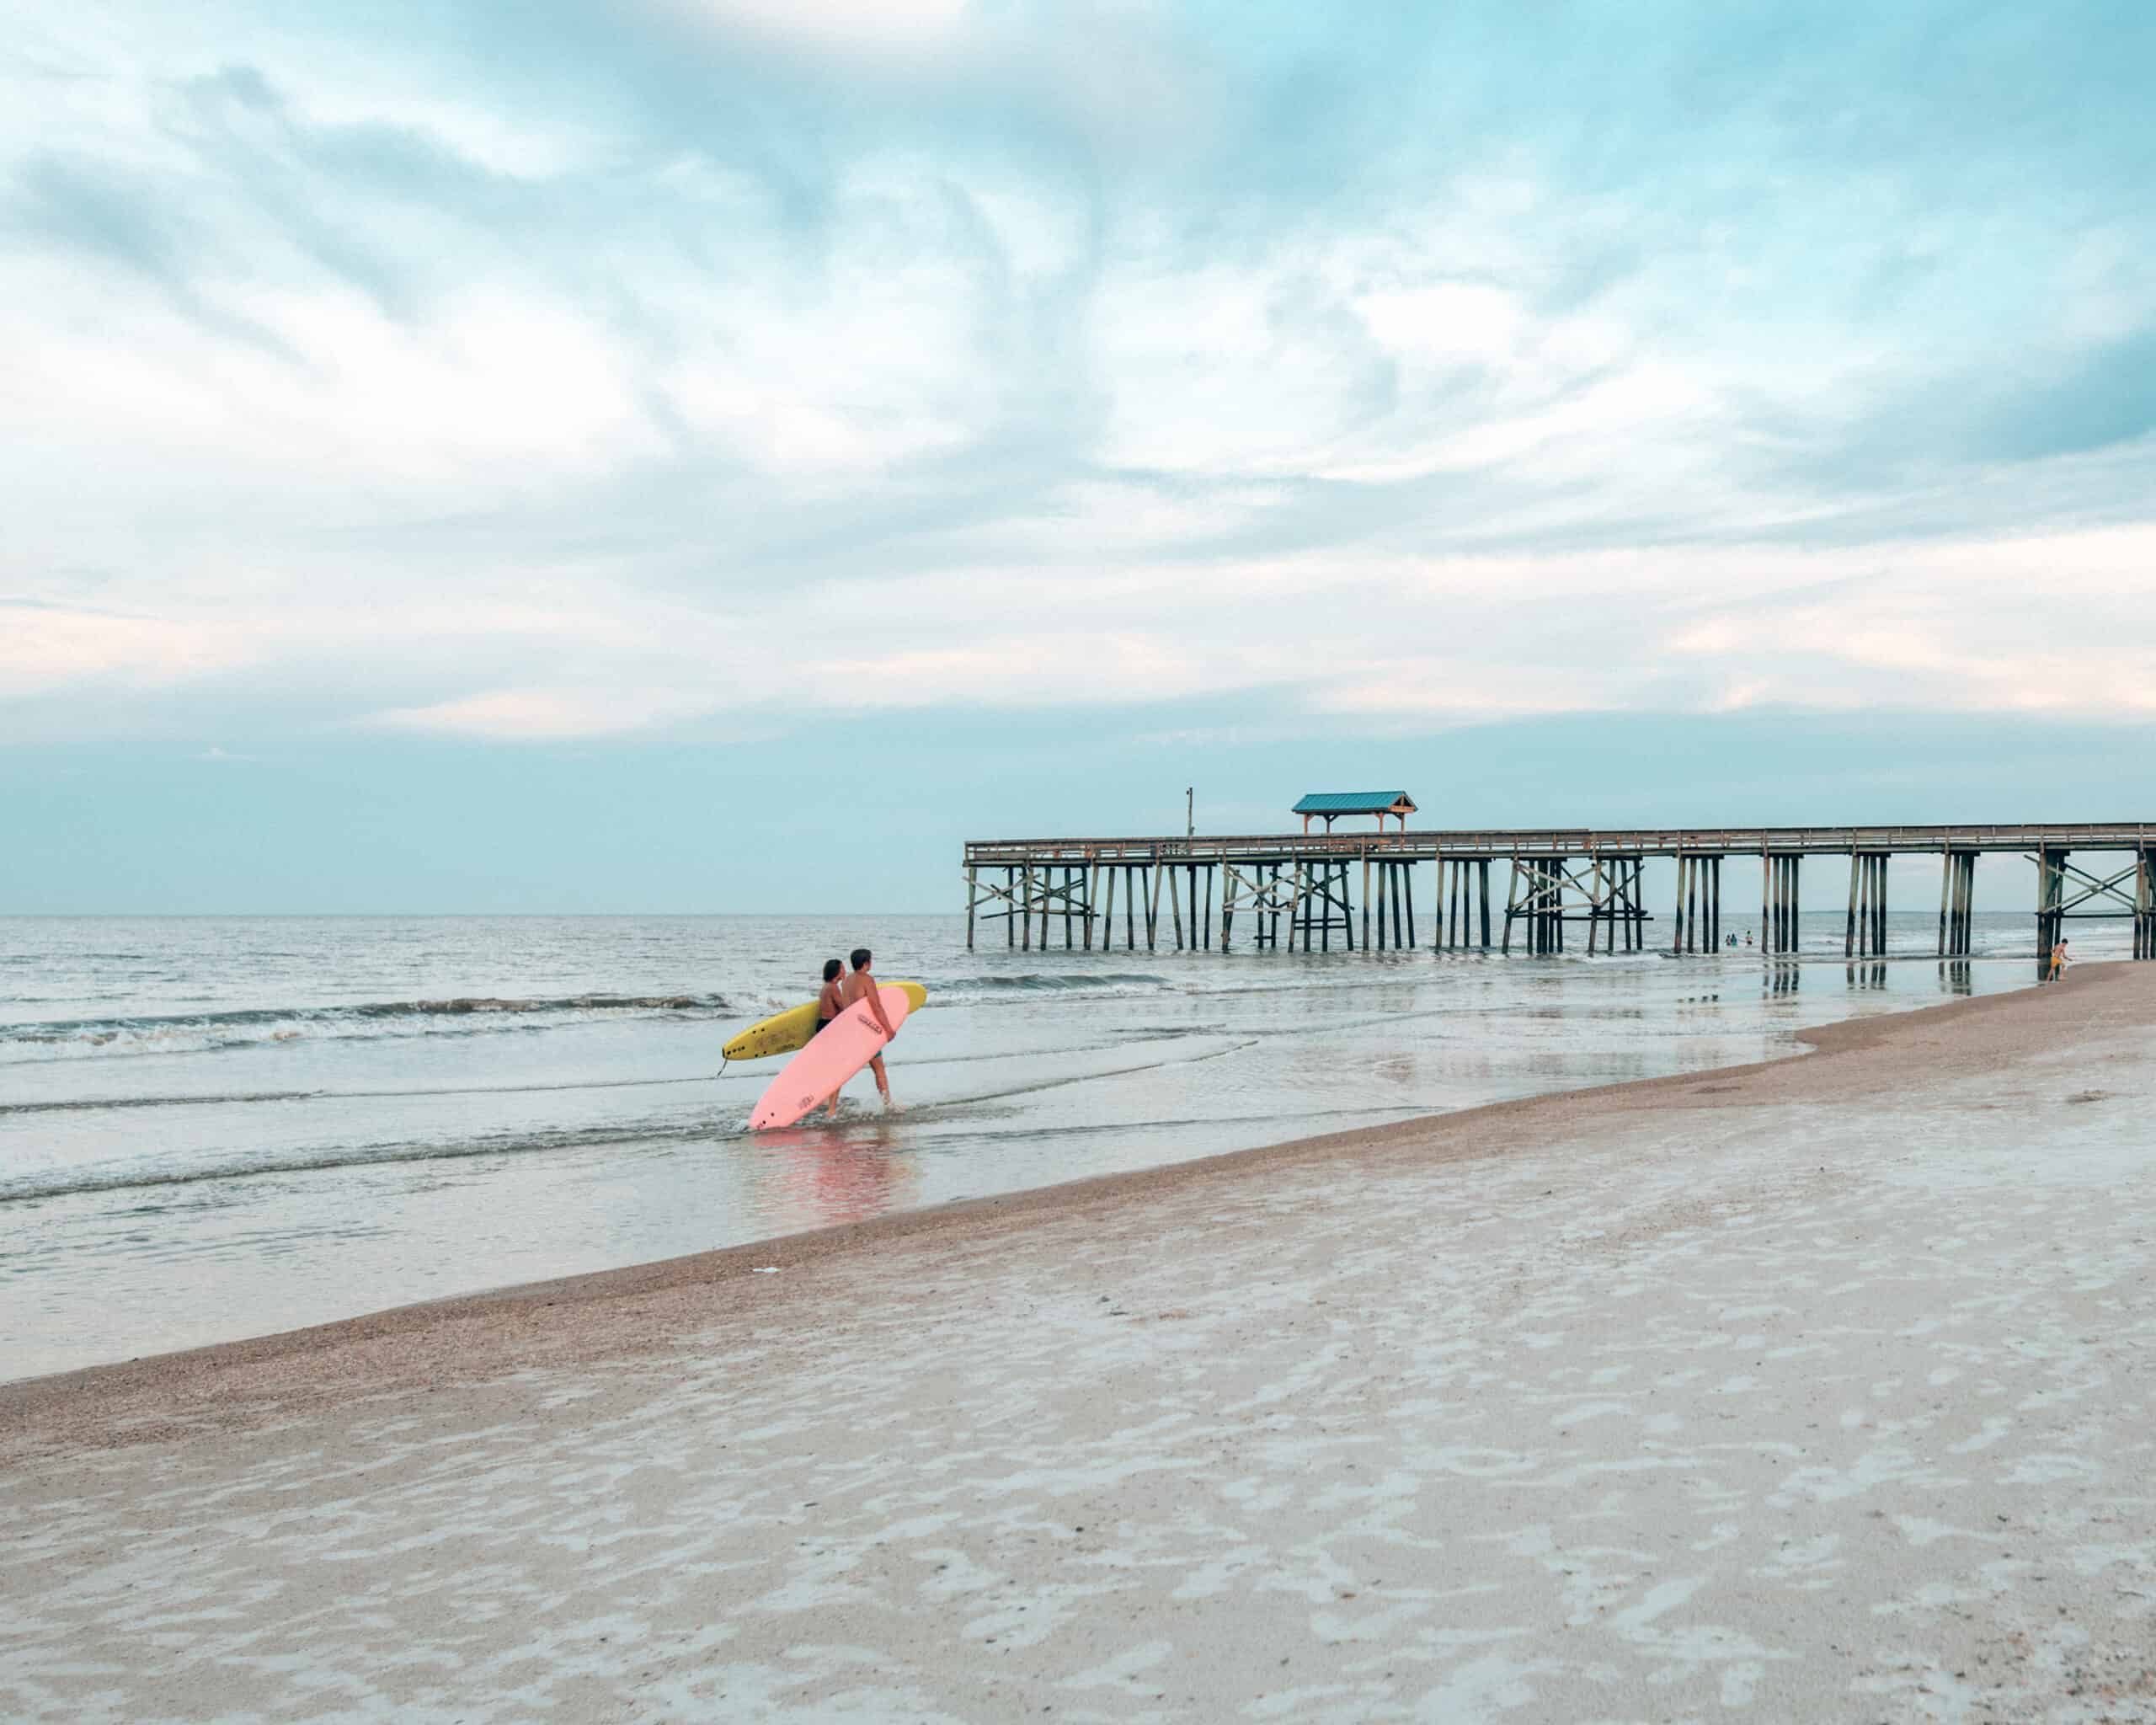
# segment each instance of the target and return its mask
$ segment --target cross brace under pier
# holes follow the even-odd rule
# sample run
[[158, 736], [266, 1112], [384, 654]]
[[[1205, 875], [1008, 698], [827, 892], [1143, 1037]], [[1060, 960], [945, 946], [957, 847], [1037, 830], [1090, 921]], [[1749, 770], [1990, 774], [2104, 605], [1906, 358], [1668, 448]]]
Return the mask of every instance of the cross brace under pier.
[[[1942, 859], [1937, 955], [1964, 958], [1972, 952], [1975, 866], [1980, 855], [2018, 852], [2038, 868], [2035, 950], [2040, 966], [2070, 920], [2130, 918], [2134, 958], [2156, 960], [2156, 824], [2086, 823], [2067, 826], [1811, 828], [1344, 835], [974, 841], [966, 846], [967, 937], [972, 948], [984, 924], [1002, 921], [1010, 948], [1231, 950], [1239, 927], [1256, 948], [1379, 951], [1417, 948], [1417, 887], [1429, 865], [1431, 948], [1449, 950], [1562, 953], [1584, 927], [1587, 953], [1646, 951], [1644, 863], [1664, 857], [1676, 866], [1671, 953], [1727, 949], [1721, 922], [1721, 864], [1731, 855], [1757, 857], [1763, 874], [1759, 947], [1770, 957], [1801, 951], [1802, 863], [1806, 857], [1845, 857], [1850, 872], [1844, 955], [1878, 959], [1887, 953], [1889, 857], [1929, 852]], [[1492, 911], [1492, 868], [1502, 862], [1510, 873], [1501, 934]], [[2070, 860], [2075, 852], [2111, 853], [2115, 866], [2095, 873]]]

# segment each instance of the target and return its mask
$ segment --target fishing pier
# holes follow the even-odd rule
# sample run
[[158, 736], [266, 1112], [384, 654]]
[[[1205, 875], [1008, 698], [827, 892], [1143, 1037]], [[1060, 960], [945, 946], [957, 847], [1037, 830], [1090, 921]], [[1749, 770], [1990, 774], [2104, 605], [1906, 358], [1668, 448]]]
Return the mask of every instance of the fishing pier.
[[1989, 853], [2022, 856], [2036, 868], [2035, 952], [2040, 964], [2070, 920], [2131, 918], [2134, 958], [2156, 959], [2156, 828], [2147, 823], [1632, 830], [1412, 830], [1400, 828], [1257, 836], [980, 840], [964, 845], [968, 948], [982, 926], [1002, 921], [1006, 946], [1021, 949], [1230, 950], [1239, 937], [1255, 948], [1401, 950], [1612, 953], [1647, 951], [1653, 939], [1643, 875], [1650, 859], [1673, 862], [1676, 883], [1663, 949], [1678, 954], [1715, 950], [1724, 943], [1722, 864], [1732, 857], [1758, 861], [1762, 871], [1758, 944], [1769, 957], [1796, 953], [1805, 862], [1848, 884], [1844, 955], [1882, 956], [1886, 944], [1888, 858], [1914, 854], [1940, 858], [1936, 954], [1947, 959], [1970, 953], [1976, 860]]

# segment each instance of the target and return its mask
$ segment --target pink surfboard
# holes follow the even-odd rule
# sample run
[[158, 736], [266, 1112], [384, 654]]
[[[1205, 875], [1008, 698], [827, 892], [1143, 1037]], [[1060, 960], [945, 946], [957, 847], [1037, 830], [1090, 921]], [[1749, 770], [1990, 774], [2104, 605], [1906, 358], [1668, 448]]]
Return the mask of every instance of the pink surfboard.
[[[869, 1003], [864, 999], [846, 1010], [787, 1062], [758, 1102], [749, 1124], [752, 1131], [793, 1125], [861, 1071], [888, 1041], [873, 1015]], [[911, 1004], [903, 987], [894, 984], [880, 985], [877, 995], [894, 1031], [905, 1019]]]

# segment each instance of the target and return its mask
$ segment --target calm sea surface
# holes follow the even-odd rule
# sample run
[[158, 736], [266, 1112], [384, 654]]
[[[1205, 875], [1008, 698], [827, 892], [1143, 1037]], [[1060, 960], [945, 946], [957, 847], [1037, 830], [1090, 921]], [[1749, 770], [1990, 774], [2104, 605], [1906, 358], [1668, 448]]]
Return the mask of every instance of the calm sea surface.
[[[2029, 916], [1979, 917], [1977, 961], [1944, 967], [1929, 957], [1935, 916], [1895, 918], [1893, 962], [1845, 967], [1839, 911], [1807, 918], [1806, 963], [1765, 965], [1755, 952], [1688, 959], [1019, 952], [964, 950], [960, 918], [0, 919], [0, 1376], [23, 1376], [302, 1325], [424, 1298], [666, 1257], [880, 1214], [1529, 1094], [1748, 1060], [1785, 1049], [1796, 1026], [2031, 983]], [[750, 1137], [744, 1122], [776, 1062], [719, 1070], [718, 1046], [740, 1025], [813, 996], [822, 959], [869, 943], [882, 977], [924, 981], [931, 1004], [904, 1028], [889, 1063], [901, 1113], [884, 1116], [863, 1073], [838, 1124]], [[2074, 945], [2105, 957], [2107, 926]]]

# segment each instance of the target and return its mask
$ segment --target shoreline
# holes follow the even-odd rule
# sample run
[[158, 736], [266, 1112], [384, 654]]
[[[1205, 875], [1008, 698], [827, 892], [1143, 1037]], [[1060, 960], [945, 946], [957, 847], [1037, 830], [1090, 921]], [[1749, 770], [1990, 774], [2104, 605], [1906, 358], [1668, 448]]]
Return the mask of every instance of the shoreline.
[[[1791, 1035], [1803, 1048], [1775, 1059], [1502, 1101], [1374, 1127], [1353, 1128], [1157, 1166], [977, 1197], [661, 1259], [397, 1306], [315, 1325], [0, 1383], [0, 1456], [93, 1440], [88, 1430], [103, 1423], [111, 1444], [147, 1442], [288, 1416], [336, 1401], [358, 1385], [379, 1393], [435, 1381], [446, 1366], [467, 1379], [674, 1347], [680, 1326], [742, 1314], [674, 1310], [657, 1326], [627, 1322], [654, 1315], [622, 1302], [666, 1298], [682, 1305], [703, 1290], [726, 1288], [749, 1296], [756, 1312], [786, 1297], [785, 1279], [755, 1278], [758, 1268], [798, 1269], [855, 1255], [954, 1238], [970, 1245], [1048, 1222], [1114, 1210], [1203, 1183], [1350, 1157], [1465, 1162], [1517, 1151], [1541, 1126], [1577, 1131], [1584, 1114], [1616, 1119], [1646, 1110], [1736, 1105], [1773, 1087], [1769, 1077], [1923, 1035], [1927, 1027], [2025, 1012], [2053, 996], [2097, 995], [2130, 979], [2137, 966], [2119, 961], [2084, 964], [2063, 982], [1796, 1028]], [[169, 1404], [165, 1418], [148, 1415], [151, 1402]]]
[[32, 1385], [14, 1393], [0, 1488], [0, 1711], [30, 1718], [765, 1719], [1049, 1720], [1055, 1725], [1206, 1718], [1624, 1720], [1722, 1718], [2156, 1720], [2155, 1162], [2143, 1124], [2156, 1104], [2156, 966], [2119, 964], [2036, 989], [1814, 1030], [1809, 1055], [1528, 1100], [455, 1301]]

